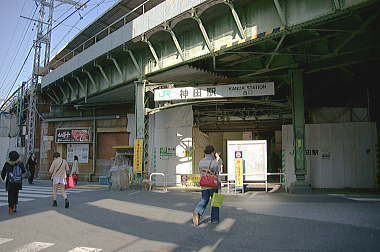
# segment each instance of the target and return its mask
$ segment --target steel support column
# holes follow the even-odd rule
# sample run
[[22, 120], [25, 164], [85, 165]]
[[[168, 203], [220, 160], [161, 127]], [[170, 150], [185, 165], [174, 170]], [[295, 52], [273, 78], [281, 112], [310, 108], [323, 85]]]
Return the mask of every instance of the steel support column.
[[304, 147], [305, 139], [305, 129], [304, 106], [304, 94], [303, 75], [303, 71], [299, 69], [291, 69], [289, 72], [289, 78], [291, 83], [292, 97], [292, 108], [293, 122], [294, 144], [294, 162], [295, 168], [296, 182], [292, 185], [294, 192], [298, 192], [298, 190], [310, 190], [305, 180], [306, 176], [305, 157], [305, 145]]
[[246, 38], [244, 31], [244, 29], [242, 25], [239, 17], [234, 7], [232, 0], [225, 0], [224, 3], [229, 6], [230, 9], [240, 34], [240, 36], [242, 39]]
[[[144, 145], [145, 138], [144, 140], [145, 124], [145, 81], [139, 80], [135, 82], [135, 119], [136, 123], [135, 132], [136, 139], [142, 139]], [[144, 165], [145, 163], [144, 154], [142, 162], [143, 166], [143, 172], [144, 170]]]

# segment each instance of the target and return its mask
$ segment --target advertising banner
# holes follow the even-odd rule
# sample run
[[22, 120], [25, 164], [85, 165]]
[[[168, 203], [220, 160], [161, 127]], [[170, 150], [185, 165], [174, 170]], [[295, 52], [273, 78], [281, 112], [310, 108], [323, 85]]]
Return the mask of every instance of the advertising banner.
[[184, 186], [199, 186], [200, 178], [201, 175], [199, 174], [182, 174], [181, 177], [181, 185]]
[[231, 97], [239, 97], [260, 96], [275, 95], [274, 86], [274, 82], [266, 82], [264, 83], [233, 84], [212, 86], [188, 87], [179, 88], [163, 89], [156, 89], [154, 92], [154, 101], [166, 101], [177, 100], [200, 99], [209, 99]]
[[136, 139], [134, 142], [134, 156], [133, 169], [134, 173], [142, 173], [143, 153], [143, 140], [141, 139]]
[[55, 141], [57, 143], [90, 143], [91, 141], [91, 133], [90, 128], [58, 128], [57, 130], [56, 128]]
[[240, 158], [235, 158], [235, 187], [238, 188], [242, 188], [243, 186], [243, 160], [240, 156]]

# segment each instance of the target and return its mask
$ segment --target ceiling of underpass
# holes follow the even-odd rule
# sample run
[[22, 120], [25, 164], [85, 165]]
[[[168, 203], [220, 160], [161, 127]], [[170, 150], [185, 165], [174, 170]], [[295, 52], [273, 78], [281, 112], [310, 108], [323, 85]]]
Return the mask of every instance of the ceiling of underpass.
[[[305, 107], [344, 106], [360, 107], [367, 106], [373, 93], [380, 93], [378, 83], [372, 80], [378, 78], [377, 73], [380, 64], [380, 35], [378, 25], [380, 21], [380, 4], [376, 3], [360, 9], [350, 11], [341, 16], [334, 17], [304, 26], [270, 34], [247, 45], [234, 47], [219, 51], [208, 57], [196, 60], [188, 64], [147, 76], [147, 80], [151, 83], [177, 83], [177, 85], [192, 85], [196, 83], [217, 84], [275, 81], [275, 95], [270, 100], [278, 101], [289, 105], [291, 93], [289, 82], [287, 78], [289, 68], [299, 68], [304, 71], [305, 97]], [[226, 122], [231, 122], [231, 116], [249, 120], [276, 120], [280, 124], [286, 121], [290, 111], [290, 106], [279, 108], [271, 105], [270, 101], [265, 105], [258, 105], [254, 103], [211, 103], [207, 105], [194, 105], [196, 111], [206, 118], [210, 117]], [[123, 103], [126, 99], [134, 100], [134, 85], [128, 85], [119, 87], [88, 99], [87, 103], [100, 104], [107, 102]], [[195, 20], [185, 19], [181, 25], [177, 25], [173, 29], [177, 32], [181, 29], [193, 29], [196, 25]], [[159, 32], [150, 37], [153, 42], [170, 39], [169, 33]], [[268, 100], [268, 97], [254, 97], [250, 100]], [[216, 18], [206, 11], [203, 15], [209, 19]], [[226, 7], [222, 5], [214, 8], [222, 8], [217, 13], [226, 11]], [[268, 115], [275, 115], [278, 119], [263, 117]], [[138, 43], [139, 46], [147, 46], [142, 43]], [[212, 115], [205, 113], [211, 110]]]

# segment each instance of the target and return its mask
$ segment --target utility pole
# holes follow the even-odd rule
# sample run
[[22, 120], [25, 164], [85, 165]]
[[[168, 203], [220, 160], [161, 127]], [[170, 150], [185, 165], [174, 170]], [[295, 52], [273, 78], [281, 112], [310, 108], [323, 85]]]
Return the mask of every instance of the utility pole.
[[29, 98], [28, 119], [27, 128], [28, 126], [27, 150], [27, 154], [34, 152], [35, 146], [36, 115], [36, 106], [38, 99], [37, 92], [40, 82], [40, 76], [44, 75], [48, 73], [48, 65], [50, 58], [51, 34], [53, 19], [54, 3], [55, 1], [60, 2], [58, 6], [62, 4], [68, 4], [80, 7], [83, 7], [81, 3], [77, 1], [65, 0], [34, 0], [39, 9], [39, 14], [36, 26], [36, 38], [34, 42], [34, 58], [32, 78], [31, 84], [29, 88]]

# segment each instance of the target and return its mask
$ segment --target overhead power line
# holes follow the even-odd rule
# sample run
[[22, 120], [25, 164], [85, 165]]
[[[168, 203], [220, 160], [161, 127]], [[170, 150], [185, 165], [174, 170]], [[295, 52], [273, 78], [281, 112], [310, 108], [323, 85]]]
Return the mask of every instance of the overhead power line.
[[[5, 76], [1, 84], [0, 89], [1, 90], [8, 77], [9, 74], [13, 67], [15, 61], [20, 51], [22, 45], [24, 41], [29, 29], [32, 22], [32, 20], [31, 20], [28, 25], [23, 35], [23, 37], [15, 55], [13, 58], [9, 68], [8, 67], [8, 71]], [[33, 18], [35, 14], [38, 7], [36, 7], [32, 16], [32, 18]]]
[[76, 22], [72, 27], [71, 25], [71, 29], [65, 33], [63, 37], [61, 39], [52, 50], [53, 51], [55, 51], [57, 48], [65, 39], [72, 31], [74, 29], [78, 27], [76, 27], [80, 21], [82, 21], [83, 18], [89, 14], [94, 10], [97, 8], [107, 0], [102, 0], [102, 1], [98, 3], [93, 7], [85, 13], [84, 13], [82, 17], [76, 21]]
[[53, 31], [55, 29], [65, 21], [77, 12], [82, 8], [88, 3], [92, 0], [87, 0], [86, 2], [81, 5], [75, 10], [61, 21], [57, 24], [54, 26], [43, 35], [41, 39], [34, 41], [34, 42], [30, 49], [17, 75], [15, 80], [12, 85], [5, 99], [5, 100], [0, 108], [0, 110], [1, 110], [6, 102], [9, 98], [9, 96], [16, 82], [22, 71], [22, 70], [26, 63], [35, 44], [49, 33]]

